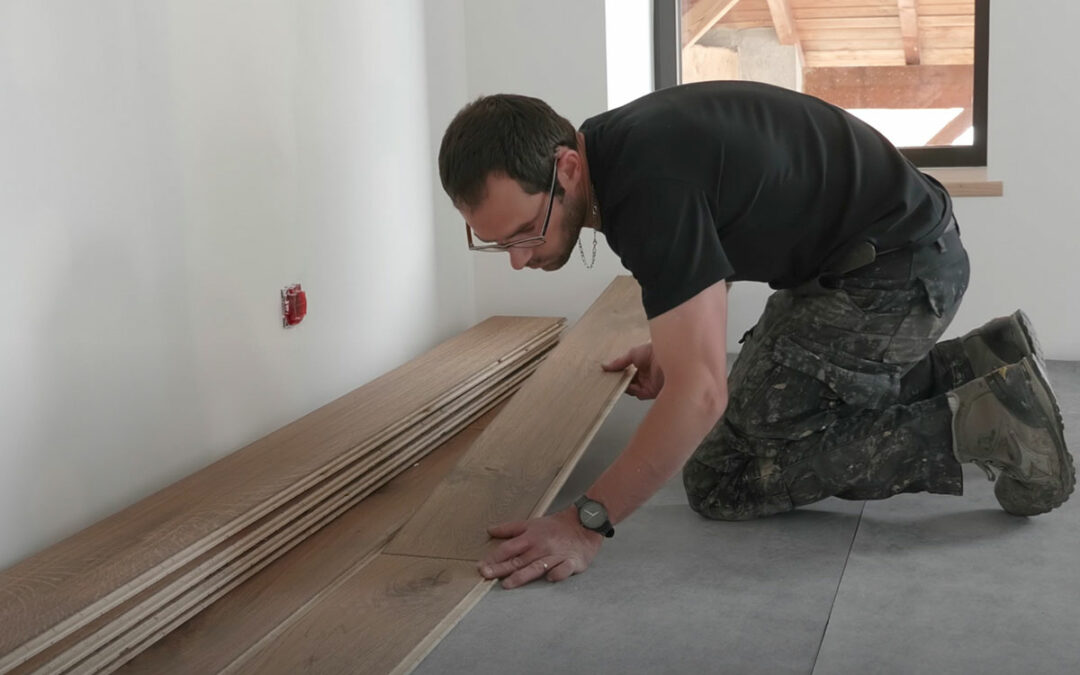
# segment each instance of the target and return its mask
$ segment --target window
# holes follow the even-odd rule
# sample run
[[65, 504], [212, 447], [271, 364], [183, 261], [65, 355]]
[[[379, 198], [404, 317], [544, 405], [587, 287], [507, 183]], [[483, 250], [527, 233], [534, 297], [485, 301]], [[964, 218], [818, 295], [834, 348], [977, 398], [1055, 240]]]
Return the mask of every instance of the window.
[[986, 166], [988, 20], [989, 0], [654, 0], [655, 83], [657, 88], [701, 80], [742, 79], [768, 82], [816, 96], [843, 108], [873, 125], [919, 166]]

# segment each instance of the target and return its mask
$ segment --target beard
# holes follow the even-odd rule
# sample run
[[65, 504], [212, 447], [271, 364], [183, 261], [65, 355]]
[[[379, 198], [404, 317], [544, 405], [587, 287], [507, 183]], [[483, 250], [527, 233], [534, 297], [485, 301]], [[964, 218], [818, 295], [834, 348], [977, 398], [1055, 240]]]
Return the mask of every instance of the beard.
[[563, 246], [557, 251], [557, 255], [547, 262], [539, 266], [546, 271], [553, 271], [561, 268], [567, 263], [579, 238], [586, 219], [586, 207], [584, 195], [578, 195], [574, 198], [563, 197], [563, 228], [566, 235]]

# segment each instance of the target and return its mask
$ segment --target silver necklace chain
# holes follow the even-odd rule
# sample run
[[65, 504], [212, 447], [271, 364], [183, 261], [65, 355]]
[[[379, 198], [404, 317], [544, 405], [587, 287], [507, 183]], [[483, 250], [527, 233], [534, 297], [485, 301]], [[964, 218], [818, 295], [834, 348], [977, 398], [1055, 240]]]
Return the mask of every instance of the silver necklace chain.
[[[596, 228], [593, 228], [593, 237], [591, 255], [591, 261], [586, 261], [580, 234], [577, 242], [580, 255], [583, 263], [587, 269], [592, 269], [595, 263], [597, 250], [597, 232]], [[593, 215], [597, 217], [599, 210], [595, 198], [593, 198], [591, 206]]]

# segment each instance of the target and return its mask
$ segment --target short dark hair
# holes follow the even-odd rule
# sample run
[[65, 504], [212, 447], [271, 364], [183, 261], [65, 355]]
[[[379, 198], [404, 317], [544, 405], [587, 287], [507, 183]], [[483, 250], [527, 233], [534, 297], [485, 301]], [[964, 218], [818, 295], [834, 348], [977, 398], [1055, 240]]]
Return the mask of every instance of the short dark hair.
[[[521, 95], [499, 94], [480, 97], [460, 110], [447, 128], [442, 140], [439, 155], [439, 169], [442, 186], [456, 206], [477, 207], [484, 198], [487, 176], [493, 173], [504, 174], [518, 182], [526, 193], [535, 194], [547, 190], [550, 183], [555, 151], [559, 146], [577, 148], [576, 129], [542, 100]], [[561, 188], [557, 186], [557, 194], [561, 194]]]

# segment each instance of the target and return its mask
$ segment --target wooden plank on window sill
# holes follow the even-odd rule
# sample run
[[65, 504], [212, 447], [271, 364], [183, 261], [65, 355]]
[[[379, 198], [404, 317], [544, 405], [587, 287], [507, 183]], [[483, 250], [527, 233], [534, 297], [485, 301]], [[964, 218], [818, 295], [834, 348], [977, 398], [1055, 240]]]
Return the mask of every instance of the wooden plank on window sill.
[[1003, 182], [987, 179], [987, 170], [983, 167], [944, 167], [942, 168], [922, 168], [924, 172], [939, 180], [946, 188], [952, 197], [994, 197], [1003, 195]]

